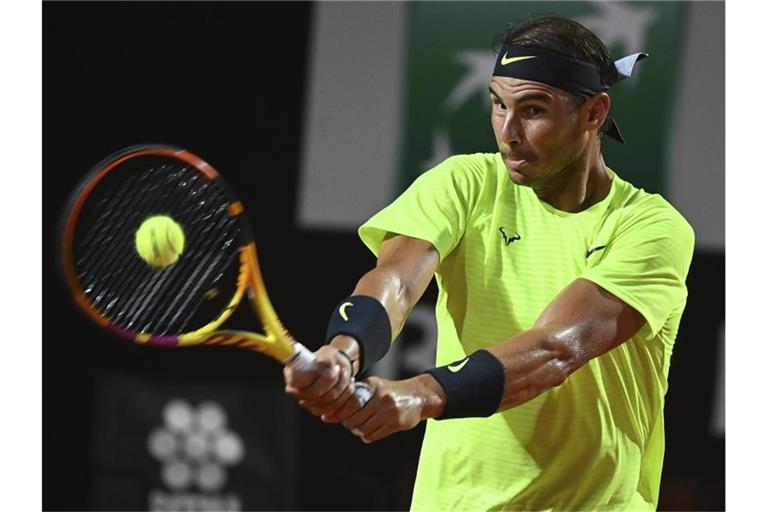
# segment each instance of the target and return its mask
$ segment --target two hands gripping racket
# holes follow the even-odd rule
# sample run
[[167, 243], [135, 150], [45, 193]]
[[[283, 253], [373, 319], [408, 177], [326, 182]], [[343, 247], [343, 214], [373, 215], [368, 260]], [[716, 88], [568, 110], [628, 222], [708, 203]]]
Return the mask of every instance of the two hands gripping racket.
[[[108, 157], [95, 166], [81, 182], [70, 198], [60, 224], [61, 264], [65, 280], [77, 306], [99, 326], [127, 340], [141, 344], [178, 347], [196, 345], [230, 345], [259, 351], [289, 367], [294, 374], [314, 371], [317, 364], [314, 354], [293, 339], [280, 322], [269, 300], [260, 270], [255, 243], [242, 204], [215, 169], [197, 156], [183, 149], [160, 145], [142, 145], [127, 148]], [[264, 334], [220, 328], [238, 307], [246, 294], [263, 327]], [[354, 394], [361, 406], [371, 398], [371, 389], [364, 383], [354, 383]]]

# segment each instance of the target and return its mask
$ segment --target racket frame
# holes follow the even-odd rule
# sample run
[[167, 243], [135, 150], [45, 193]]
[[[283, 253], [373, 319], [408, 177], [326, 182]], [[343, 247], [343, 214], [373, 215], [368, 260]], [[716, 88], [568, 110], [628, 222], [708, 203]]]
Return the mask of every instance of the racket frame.
[[[259, 351], [285, 364], [289, 363], [308, 350], [294, 340], [279, 320], [268, 296], [259, 264], [255, 242], [242, 203], [236, 199], [228, 205], [228, 213], [233, 217], [238, 216], [242, 229], [243, 244], [239, 250], [240, 271], [236, 290], [228, 304], [214, 320], [193, 331], [176, 335], [157, 335], [134, 332], [114, 324], [94, 306], [88, 298], [78, 278], [74, 255], [74, 242], [77, 223], [85, 203], [98, 184], [115, 168], [131, 159], [146, 156], [164, 157], [180, 161], [194, 168], [208, 180], [216, 180], [230, 198], [237, 198], [231, 188], [214, 167], [193, 153], [178, 147], [154, 144], [142, 144], [126, 148], [111, 155], [95, 165], [77, 187], [69, 201], [60, 225], [60, 260], [63, 276], [76, 305], [96, 324], [122, 338], [136, 343], [161, 346], [232, 345]], [[264, 335], [242, 330], [217, 330], [237, 308], [247, 292], [253, 310], [261, 321], [264, 331]]]

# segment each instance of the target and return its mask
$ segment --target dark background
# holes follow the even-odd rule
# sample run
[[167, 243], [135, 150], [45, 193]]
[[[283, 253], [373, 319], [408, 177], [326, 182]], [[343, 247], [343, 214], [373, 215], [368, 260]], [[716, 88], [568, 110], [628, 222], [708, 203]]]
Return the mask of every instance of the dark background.
[[[72, 305], [56, 271], [55, 225], [69, 191], [96, 161], [123, 147], [139, 143], [167, 143], [191, 149], [223, 172], [248, 207], [260, 245], [260, 257], [273, 303], [296, 337], [311, 348], [318, 347], [329, 309], [375, 261], [353, 233], [306, 230], [294, 225], [305, 91], [304, 65], [313, 6], [305, 3], [83, 3], [45, 2], [43, 11], [43, 505], [45, 510], [140, 509], [146, 506], [147, 485], [140, 477], [147, 460], [122, 461], [120, 430], [129, 426], [114, 419], [121, 412], [130, 424], [129, 397], [157, 394], [158, 399], [186, 388], [190, 394], [240, 404], [231, 420], [252, 443], [262, 443], [261, 458], [274, 470], [272, 475], [234, 475], [232, 485], [242, 481], [246, 509], [387, 510], [408, 508], [423, 426], [372, 445], [363, 445], [341, 427], [321, 424], [283, 396], [280, 366], [260, 355], [236, 349], [198, 348], [177, 351], [130, 346], [98, 331]], [[724, 254], [696, 251], [689, 277], [689, 300], [674, 353], [666, 408], [667, 446], [660, 501], [662, 510], [724, 510], [724, 438], [711, 432], [719, 331], [724, 322]], [[257, 329], [247, 313], [232, 322]], [[435, 301], [433, 288], [424, 300]]]

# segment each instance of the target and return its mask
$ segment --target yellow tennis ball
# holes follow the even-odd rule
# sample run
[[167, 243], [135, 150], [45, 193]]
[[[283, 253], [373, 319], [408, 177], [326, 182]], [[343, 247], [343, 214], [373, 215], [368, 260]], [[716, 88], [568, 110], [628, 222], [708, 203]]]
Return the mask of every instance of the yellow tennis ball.
[[155, 215], [145, 219], [135, 234], [135, 246], [140, 257], [152, 267], [163, 268], [174, 264], [183, 252], [185, 245], [185, 236], [182, 228], [174, 219], [166, 215]]

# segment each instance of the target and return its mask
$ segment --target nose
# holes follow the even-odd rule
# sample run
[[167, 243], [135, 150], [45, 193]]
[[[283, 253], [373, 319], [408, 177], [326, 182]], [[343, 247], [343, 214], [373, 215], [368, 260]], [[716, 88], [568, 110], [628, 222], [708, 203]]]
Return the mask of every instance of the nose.
[[506, 113], [503, 121], [500, 135], [503, 142], [510, 146], [520, 144], [522, 141], [521, 131], [516, 117], [511, 110]]

